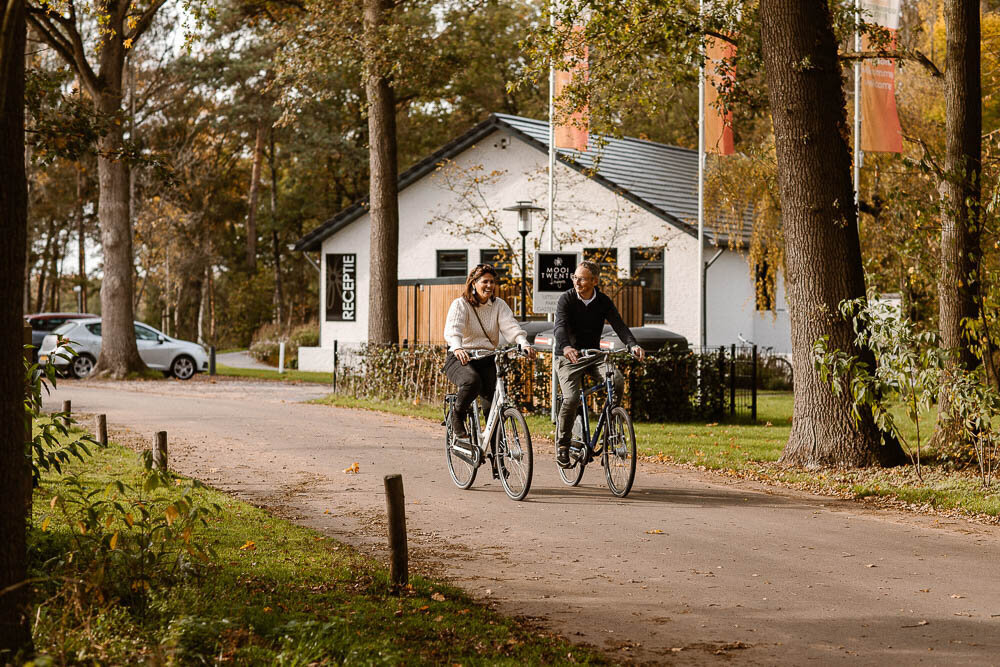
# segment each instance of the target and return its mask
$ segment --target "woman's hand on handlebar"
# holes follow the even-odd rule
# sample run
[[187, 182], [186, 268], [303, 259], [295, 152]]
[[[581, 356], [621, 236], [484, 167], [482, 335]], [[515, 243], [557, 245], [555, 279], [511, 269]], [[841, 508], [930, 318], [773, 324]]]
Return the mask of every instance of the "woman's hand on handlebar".
[[461, 348], [454, 350], [455, 356], [463, 366], [468, 364], [470, 357], [467, 351]]
[[536, 356], [536, 352], [534, 348], [526, 343], [519, 346], [521, 353], [531, 359], [534, 359]]

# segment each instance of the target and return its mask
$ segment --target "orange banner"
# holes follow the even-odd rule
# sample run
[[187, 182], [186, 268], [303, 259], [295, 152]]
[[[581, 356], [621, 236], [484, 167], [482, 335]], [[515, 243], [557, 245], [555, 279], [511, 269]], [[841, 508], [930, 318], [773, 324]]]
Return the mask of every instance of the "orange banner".
[[585, 39], [583, 26], [574, 26], [571, 43], [567, 49], [566, 63], [570, 66], [564, 70], [556, 70], [554, 85], [554, 102], [557, 106], [555, 115], [557, 119], [554, 130], [555, 147], [586, 151], [589, 138], [589, 109], [585, 107], [568, 115], [559, 111], [568, 104], [568, 100], [562, 98], [564, 91], [579, 76], [585, 82], [589, 74], [589, 52]]
[[[890, 59], [873, 59], [861, 61], [861, 140], [860, 147], [862, 151], [902, 153], [902, 134], [895, 97], [895, 61]], [[862, 7], [871, 14], [871, 19], [889, 30], [892, 37], [886, 49], [895, 50], [896, 28], [898, 24], [899, 0], [865, 0]], [[862, 50], [869, 50], [867, 37], [862, 39]]]
[[735, 54], [735, 45], [725, 41], [710, 37], [706, 41], [705, 75], [706, 79], [705, 94], [705, 152], [729, 155], [734, 152], [734, 141], [731, 112], [722, 112], [719, 101], [719, 89], [723, 84], [725, 75], [720, 71], [723, 60], [732, 58]]

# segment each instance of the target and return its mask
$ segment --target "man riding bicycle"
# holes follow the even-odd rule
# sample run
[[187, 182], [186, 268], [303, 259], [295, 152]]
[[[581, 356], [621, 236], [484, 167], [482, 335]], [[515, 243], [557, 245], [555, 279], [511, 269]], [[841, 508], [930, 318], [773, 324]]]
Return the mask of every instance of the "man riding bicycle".
[[[563, 397], [557, 421], [557, 464], [563, 467], [569, 466], [569, 449], [573, 425], [580, 402], [583, 378], [589, 375], [596, 382], [602, 381], [597, 365], [599, 357], [580, 359], [579, 349], [598, 349], [605, 321], [609, 323], [633, 355], [641, 361], [644, 357], [644, 351], [639, 345], [610, 298], [598, 289], [601, 268], [594, 262], [582, 261], [572, 276], [574, 287], [562, 294], [558, 302], [554, 330], [557, 350], [556, 369]], [[614, 373], [615, 395], [621, 397], [624, 386], [624, 377], [616, 367]]]

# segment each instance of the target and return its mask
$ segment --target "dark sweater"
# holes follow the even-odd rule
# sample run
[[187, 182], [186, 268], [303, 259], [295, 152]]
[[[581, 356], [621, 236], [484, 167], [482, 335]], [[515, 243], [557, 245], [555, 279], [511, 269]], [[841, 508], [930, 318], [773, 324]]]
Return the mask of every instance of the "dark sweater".
[[565, 347], [570, 346], [578, 350], [585, 349], [599, 349], [601, 337], [605, 321], [609, 323], [622, 341], [630, 348], [638, 343], [624, 322], [619, 312], [609, 297], [595, 288], [595, 297], [589, 304], [585, 304], [578, 296], [574, 287], [562, 294], [558, 302], [554, 328], [557, 354], [561, 356]]

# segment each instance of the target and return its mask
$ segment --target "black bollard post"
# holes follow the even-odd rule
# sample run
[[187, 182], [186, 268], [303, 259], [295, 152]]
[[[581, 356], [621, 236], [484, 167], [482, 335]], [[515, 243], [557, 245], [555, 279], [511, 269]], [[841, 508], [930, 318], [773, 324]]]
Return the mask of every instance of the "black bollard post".
[[71, 422], [71, 418], [72, 408], [71, 400], [63, 400], [62, 412], [64, 413], [63, 422], [64, 426], [69, 427]]
[[216, 375], [216, 349], [214, 345], [210, 346], [209, 355], [209, 372], [210, 376]]

